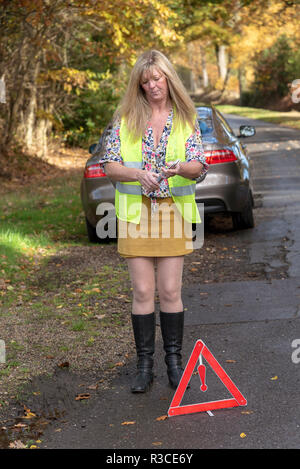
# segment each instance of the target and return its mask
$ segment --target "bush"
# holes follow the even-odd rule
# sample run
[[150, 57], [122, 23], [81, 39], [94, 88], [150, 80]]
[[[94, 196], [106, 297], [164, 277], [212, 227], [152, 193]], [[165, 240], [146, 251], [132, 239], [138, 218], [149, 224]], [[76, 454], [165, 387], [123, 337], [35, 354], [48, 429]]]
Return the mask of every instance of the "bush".
[[286, 36], [282, 35], [278, 39], [273, 46], [263, 51], [256, 56], [256, 63], [254, 76], [254, 80], [248, 92], [243, 94], [242, 99], [242, 104], [249, 106], [261, 106], [270, 103], [270, 101], [286, 96], [289, 92], [289, 83], [295, 79], [295, 70], [299, 69], [298, 73], [300, 73], [299, 57], [300, 57], [299, 51], [295, 52], [292, 48], [290, 42]]
[[94, 80], [93, 85], [82, 91], [76, 96], [74, 92], [74, 99], [71, 110], [63, 115], [62, 118], [64, 129], [63, 137], [66, 144], [72, 146], [87, 147], [92, 143], [97, 142], [101, 133], [111, 119], [117, 105], [120, 91], [115, 84], [115, 80], [110, 75], [110, 80], [99, 75], [98, 81]]

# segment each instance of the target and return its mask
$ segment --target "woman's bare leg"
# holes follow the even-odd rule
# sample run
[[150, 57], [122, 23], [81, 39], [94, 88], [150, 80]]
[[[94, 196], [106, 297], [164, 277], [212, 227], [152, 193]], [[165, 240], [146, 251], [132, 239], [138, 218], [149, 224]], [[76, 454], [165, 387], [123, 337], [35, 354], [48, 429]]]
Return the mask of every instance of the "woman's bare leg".
[[176, 257], [167, 257], [157, 258], [157, 287], [159, 295], [161, 311], [173, 313], [182, 311], [183, 307], [181, 295], [183, 266], [184, 262], [184, 256], [178, 256]]
[[149, 314], [154, 312], [155, 281], [155, 260], [151, 257], [136, 257], [134, 258], [127, 258], [128, 267], [132, 285], [133, 293], [132, 314]]

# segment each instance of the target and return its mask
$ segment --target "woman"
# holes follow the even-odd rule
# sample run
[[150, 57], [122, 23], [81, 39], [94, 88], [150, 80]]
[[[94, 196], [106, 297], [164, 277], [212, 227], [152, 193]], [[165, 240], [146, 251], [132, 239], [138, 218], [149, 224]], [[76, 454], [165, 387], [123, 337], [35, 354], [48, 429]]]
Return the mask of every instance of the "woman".
[[[157, 284], [160, 303], [160, 321], [169, 381], [172, 388], [177, 388], [183, 371], [181, 361], [184, 318], [181, 289], [184, 255], [192, 252], [191, 242], [191, 228], [188, 234], [185, 226], [191, 227], [193, 222], [201, 222], [196, 204], [194, 192], [196, 179], [207, 171], [208, 166], [205, 162], [199, 128], [197, 124], [195, 108], [169, 60], [159, 51], [151, 50], [141, 55], [133, 68], [125, 95], [114, 117], [112, 132], [106, 143], [106, 152], [101, 162], [105, 164], [105, 172], [116, 184], [116, 196], [115, 203], [119, 226], [118, 252], [127, 259], [133, 289], [132, 322], [137, 354], [137, 373], [131, 387], [131, 392], [146, 392], [153, 381], [153, 361], [155, 338], [155, 320], [154, 307], [155, 289]], [[172, 232], [179, 226], [184, 228], [179, 235]], [[171, 170], [170, 166], [177, 159], [181, 160]], [[155, 284], [155, 270], [158, 276]]]

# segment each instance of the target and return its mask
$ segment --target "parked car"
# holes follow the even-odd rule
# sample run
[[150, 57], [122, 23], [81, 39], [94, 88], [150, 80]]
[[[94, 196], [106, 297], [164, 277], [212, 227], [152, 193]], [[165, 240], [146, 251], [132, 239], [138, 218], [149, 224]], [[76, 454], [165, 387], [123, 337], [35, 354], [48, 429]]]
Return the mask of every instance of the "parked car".
[[[204, 204], [204, 214], [226, 213], [231, 215], [234, 229], [254, 228], [253, 205], [254, 207], [250, 176], [250, 164], [246, 147], [240, 140], [255, 135], [255, 127], [248, 125], [241, 125], [237, 137], [222, 114], [213, 106], [202, 106], [197, 108], [198, 119], [202, 135], [206, 161], [211, 165], [204, 179], [196, 184], [196, 201]], [[107, 126], [98, 143], [91, 145], [90, 150], [91, 155], [86, 164], [81, 185], [81, 199], [85, 215], [88, 239], [93, 242], [99, 241], [96, 231], [96, 226], [101, 217], [106, 216], [106, 212], [97, 214], [97, 208], [100, 203], [106, 202], [108, 207], [113, 205], [115, 191], [114, 186], [100, 167], [99, 160], [104, 150], [104, 142], [110, 132], [111, 126]]]

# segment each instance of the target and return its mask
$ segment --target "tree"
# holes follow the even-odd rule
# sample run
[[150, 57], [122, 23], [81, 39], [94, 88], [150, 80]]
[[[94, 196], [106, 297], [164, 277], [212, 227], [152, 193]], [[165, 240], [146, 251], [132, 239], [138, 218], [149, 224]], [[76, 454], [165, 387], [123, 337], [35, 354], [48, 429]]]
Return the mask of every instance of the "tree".
[[110, 0], [98, 1], [90, 0], [0, 0], [0, 45], [1, 63], [0, 76], [5, 76], [7, 95], [7, 103], [1, 114], [5, 117], [2, 144], [6, 146], [16, 141], [20, 142], [24, 148], [31, 150], [42, 147], [45, 154], [48, 136], [53, 126], [59, 129], [64, 125], [62, 115], [71, 110], [75, 99], [83, 92], [100, 86], [101, 80], [110, 73], [115, 73], [122, 64], [131, 63], [138, 50], [154, 45], [164, 48], [178, 37], [171, 27], [176, 15], [168, 6], [167, 1], [149, 0], [119, 0], [117, 4]]
[[257, 54], [254, 72], [254, 79], [251, 85], [252, 97], [251, 105], [268, 105], [289, 94], [289, 84], [293, 81], [294, 75], [294, 69], [290, 66], [293, 62], [294, 55], [289, 41], [285, 35], [281, 35], [278, 39], [272, 46]]
[[184, 43], [198, 41], [202, 46], [202, 51], [214, 50], [219, 77], [220, 89], [224, 91], [230, 72], [234, 72], [239, 80], [242, 90], [247, 74], [252, 78], [257, 53], [267, 46], [271, 46], [284, 31], [293, 38], [294, 43], [299, 45], [300, 32], [299, 27], [299, 1], [277, 0], [182, 0], [183, 15], [178, 29], [184, 37]]

